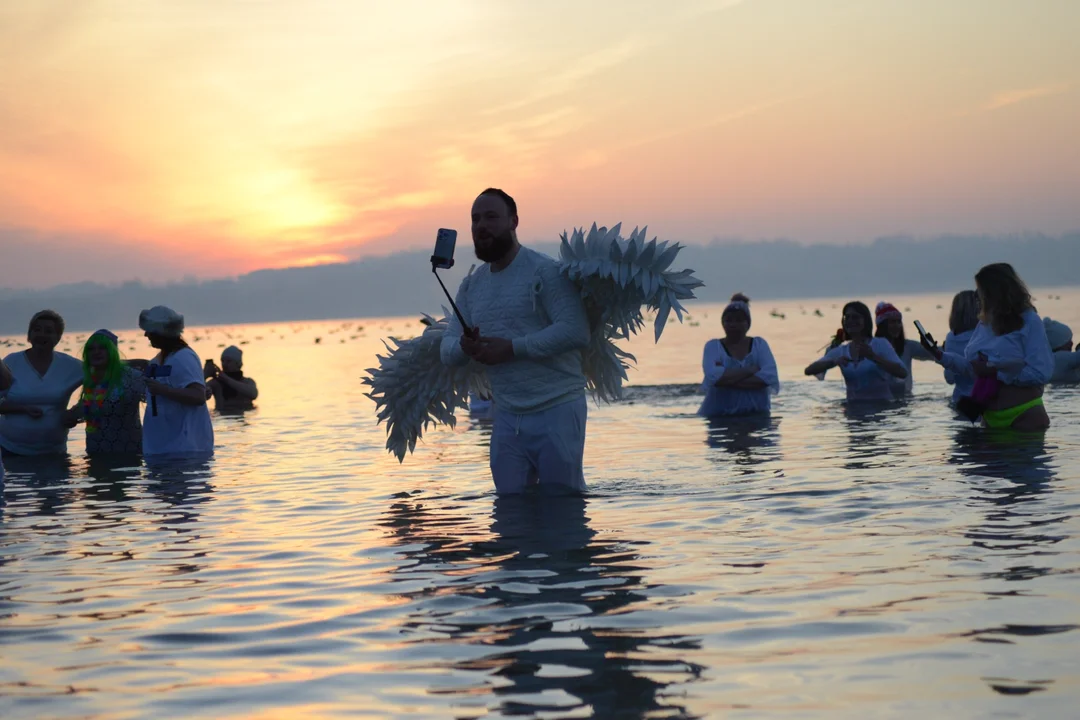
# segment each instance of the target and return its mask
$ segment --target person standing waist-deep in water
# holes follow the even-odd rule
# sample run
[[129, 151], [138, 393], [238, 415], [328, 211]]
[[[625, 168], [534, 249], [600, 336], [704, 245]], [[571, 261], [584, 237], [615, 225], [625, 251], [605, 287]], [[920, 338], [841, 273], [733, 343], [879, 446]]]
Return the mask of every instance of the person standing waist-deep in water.
[[903, 397], [911, 393], [913, 389], [913, 360], [933, 361], [934, 357], [922, 347], [919, 341], [906, 339], [904, 330], [902, 313], [893, 304], [886, 302], [879, 302], [875, 309], [876, 337], [888, 340], [907, 372], [904, 378], [895, 377], [890, 380], [894, 396], [898, 398]]
[[28, 349], [9, 354], [4, 360], [9, 374], [9, 386], [0, 398], [0, 450], [8, 454], [29, 456], [66, 454], [69, 429], [66, 422], [68, 402], [75, 389], [81, 386], [83, 377], [82, 365], [79, 360], [55, 349], [65, 330], [64, 320], [57, 312], [44, 310], [32, 316], [26, 337], [30, 345]]
[[805, 375], [815, 375], [822, 381], [830, 368], [839, 367], [845, 381], [848, 401], [889, 401], [895, 399], [893, 388], [893, 378], [903, 380], [908, 373], [890, 342], [884, 338], [872, 337], [873, 319], [868, 307], [863, 302], [853, 301], [846, 304], [842, 311], [842, 328], [837, 337], [838, 342], [820, 359], [809, 365], [805, 370]]
[[254, 380], [243, 373], [243, 354], [240, 348], [230, 345], [221, 354], [221, 368], [217, 367], [209, 358], [204, 367], [204, 376], [208, 381], [207, 386], [211, 391], [215, 400], [215, 406], [218, 411], [230, 412], [247, 410], [254, 407], [253, 402], [258, 396], [258, 389]]
[[1055, 367], [1050, 383], [1080, 383], [1080, 352], [1074, 351], [1073, 344], [1072, 329], [1067, 325], [1047, 317], [1043, 319], [1048, 341], [1053, 352]]
[[746, 296], [736, 293], [722, 314], [721, 321], [725, 334], [724, 339], [712, 339], [705, 344], [702, 363], [704, 376], [703, 388], [707, 394], [697, 414], [707, 417], [769, 413], [771, 408], [770, 395], [779, 392], [778, 372], [771, 350], [764, 338], [747, 336], [751, 325], [750, 302]]
[[464, 365], [471, 359], [486, 365], [493, 393], [494, 415], [490, 449], [490, 466], [497, 494], [520, 494], [530, 483], [539, 483], [543, 488], [585, 492], [583, 464], [587, 410], [582, 354], [591, 337], [585, 307], [577, 287], [561, 273], [554, 259], [519, 244], [516, 233], [519, 221], [515, 200], [502, 190], [490, 188], [480, 194], [472, 205], [472, 233], [476, 257], [484, 263], [462, 281], [455, 301], [470, 328], [467, 332], [452, 315], [440, 349], [444, 365]]
[[980, 321], [961, 355], [928, 347], [943, 366], [956, 374], [974, 380], [973, 393], [979, 396], [983, 423], [990, 428], [1035, 431], [1048, 429], [1050, 421], [1043, 403], [1043, 389], [1054, 373], [1054, 359], [1043, 321], [1037, 314], [1026, 286], [1010, 264], [996, 263], [982, 267], [975, 277], [981, 312]]
[[[949, 318], [949, 331], [942, 345], [942, 350], [963, 356], [966, 347], [978, 325], [980, 309], [977, 291], [965, 290], [954, 295]], [[963, 397], [971, 394], [974, 382], [973, 378], [955, 373], [947, 368], [944, 368], [944, 377], [947, 383], [955, 387], [950, 403], [954, 406]]]
[[[2, 405], [6, 399], [6, 394], [12, 383], [12, 375], [10, 370], [0, 357], [0, 405]], [[4, 482], [5, 470], [2, 459], [2, 453], [0, 453], [0, 483]]]
[[84, 379], [82, 391], [77, 402], [68, 412], [68, 423], [71, 428], [80, 421], [86, 421], [86, 451], [88, 455], [116, 454], [135, 455], [142, 453], [142, 427], [139, 416], [140, 406], [146, 393], [145, 375], [124, 363], [120, 354], [117, 335], [105, 329], [94, 331], [83, 347], [83, 361]]
[[153, 348], [159, 351], [146, 368], [147, 405], [143, 421], [143, 454], [148, 462], [160, 459], [209, 457], [213, 452], [214, 432], [206, 403], [207, 399], [201, 360], [183, 339], [184, 317], [165, 306], [157, 306], [140, 313], [139, 324]]

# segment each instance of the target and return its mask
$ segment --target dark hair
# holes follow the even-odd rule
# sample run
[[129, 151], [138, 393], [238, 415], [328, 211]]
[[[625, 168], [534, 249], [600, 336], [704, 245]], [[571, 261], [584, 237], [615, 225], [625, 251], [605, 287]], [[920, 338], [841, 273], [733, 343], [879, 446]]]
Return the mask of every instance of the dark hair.
[[33, 315], [28, 325], [28, 329], [27, 334], [28, 340], [34, 324], [41, 320], [46, 320], [54, 323], [58, 331], [58, 336], [63, 336], [65, 329], [65, 323], [62, 317], [56, 312], [49, 309], [38, 311]]
[[906, 339], [902, 323], [899, 337], [894, 339], [886, 335], [886, 323], [883, 322], [877, 326], [874, 337], [882, 337], [887, 339], [893, 347], [898, 356], [902, 357], [905, 349]]
[[[842, 317], [847, 314], [849, 309], [854, 309], [863, 320], [865, 333], [869, 337], [874, 326], [873, 317], [868, 307], [863, 303], [859, 301], [853, 301], [846, 303], [842, 310]], [[844, 329], [844, 340], [853, 340]]]
[[169, 356], [183, 349], [190, 347], [183, 338], [182, 336], [174, 336], [152, 333], [160, 339], [162, 347], [160, 348], [163, 360]]
[[1016, 331], [1023, 327], [1023, 314], [1029, 310], [1035, 310], [1028, 289], [1010, 264], [1004, 263], [995, 263], [983, 267], [975, 276], [976, 285], [980, 293], [982, 303], [981, 318], [984, 322], [988, 321], [996, 335], [1001, 335]]
[[[749, 306], [750, 300], [747, 296], [742, 293], [735, 293], [731, 298], [729, 302], [731, 303], [740, 302], [744, 303]], [[738, 312], [747, 315], [741, 309], [737, 308], [726, 307], [722, 314], [722, 320], [731, 313]], [[749, 321], [749, 316], [747, 316], [747, 320]]]
[[510, 216], [517, 216], [517, 206], [515, 200], [507, 193], [501, 189], [489, 187], [481, 192], [479, 196], [486, 196], [484, 195], [499, 197], [506, 205]]
[[950, 331], [955, 335], [972, 330], [978, 325], [980, 311], [978, 293], [973, 290], [965, 290], [956, 294], [953, 299], [949, 319]]

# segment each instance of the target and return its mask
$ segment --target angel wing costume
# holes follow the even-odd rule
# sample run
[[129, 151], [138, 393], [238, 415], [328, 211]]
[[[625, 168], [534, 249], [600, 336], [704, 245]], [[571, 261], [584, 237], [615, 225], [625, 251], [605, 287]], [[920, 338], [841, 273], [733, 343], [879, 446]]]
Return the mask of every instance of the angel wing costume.
[[[560, 271], [579, 288], [590, 325], [590, 342], [581, 355], [587, 390], [597, 399], [609, 402], [619, 399], [634, 356], [614, 344], [639, 332], [645, 325], [644, 309], [655, 311], [654, 338], [658, 341], [673, 310], [681, 322], [685, 310], [681, 301], [694, 298], [693, 290], [703, 284], [690, 270], [672, 271], [668, 269], [683, 246], [678, 243], [646, 241], [646, 228], [635, 229], [627, 239], [620, 236], [621, 223], [609, 229], [592, 226], [587, 235], [581, 228], [562, 235], [558, 264]], [[425, 429], [434, 424], [455, 425], [455, 409], [467, 409], [470, 390], [487, 397], [491, 392], [484, 365], [474, 362], [459, 368], [442, 364], [439, 351], [451, 315], [445, 308], [442, 320], [425, 316], [426, 329], [420, 336], [405, 340], [390, 337], [391, 344], [384, 342], [389, 354], [378, 356], [379, 367], [369, 369], [362, 382], [372, 389], [367, 395], [376, 403], [378, 421], [387, 423], [387, 447], [401, 462], [407, 452], [413, 452]]]

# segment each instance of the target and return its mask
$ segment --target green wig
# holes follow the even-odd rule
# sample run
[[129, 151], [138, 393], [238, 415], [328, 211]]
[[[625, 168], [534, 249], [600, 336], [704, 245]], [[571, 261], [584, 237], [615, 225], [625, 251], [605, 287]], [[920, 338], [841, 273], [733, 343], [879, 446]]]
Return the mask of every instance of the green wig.
[[[84, 376], [84, 387], [91, 387], [102, 382], [106, 384], [110, 391], [122, 385], [125, 367], [119, 351], [116, 336], [108, 331], [100, 330], [92, 334], [83, 347], [82, 357]], [[108, 355], [108, 360], [103, 377], [96, 380], [93, 377], [93, 369], [89, 361], [90, 350], [96, 346], [104, 347]]]

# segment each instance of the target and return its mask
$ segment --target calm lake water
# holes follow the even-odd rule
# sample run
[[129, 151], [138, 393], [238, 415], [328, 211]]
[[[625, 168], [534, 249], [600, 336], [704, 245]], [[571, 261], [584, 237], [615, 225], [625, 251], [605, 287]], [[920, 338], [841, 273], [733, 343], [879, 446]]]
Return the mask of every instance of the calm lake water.
[[[839, 376], [822, 383], [801, 376], [838, 324], [840, 300], [755, 302], [753, 332], [770, 340], [784, 383], [768, 422], [712, 423], [698, 417], [701, 345], [719, 332], [720, 306], [694, 305], [690, 324], [670, 324], [660, 344], [634, 342], [639, 361], [624, 403], [590, 408], [585, 468], [592, 493], [586, 500], [496, 501], [486, 466], [489, 425], [464, 417], [455, 431], [436, 431], [401, 465], [383, 450], [384, 438], [359, 379], [387, 334], [414, 335], [422, 328], [414, 318], [191, 328], [187, 335], [202, 358], [217, 357], [224, 344], [245, 342], [246, 370], [260, 384], [259, 408], [240, 417], [214, 417], [218, 452], [208, 465], [162, 471], [87, 463], [81, 429], [72, 433], [69, 461], [9, 463], [0, 518], [0, 718], [584, 717], [1074, 717], [1080, 697], [1080, 519], [1080, 388], [1051, 388], [1045, 397], [1054, 427], [1035, 439], [992, 436], [957, 419], [945, 405], [949, 392], [936, 365], [918, 364], [914, 400], [870, 411], [845, 408]], [[923, 324], [943, 340], [951, 295], [889, 298]], [[1039, 311], [1080, 328], [1080, 292], [1039, 290]], [[129, 357], [150, 353], [138, 332], [121, 333]]]

